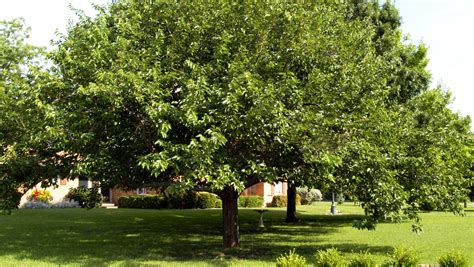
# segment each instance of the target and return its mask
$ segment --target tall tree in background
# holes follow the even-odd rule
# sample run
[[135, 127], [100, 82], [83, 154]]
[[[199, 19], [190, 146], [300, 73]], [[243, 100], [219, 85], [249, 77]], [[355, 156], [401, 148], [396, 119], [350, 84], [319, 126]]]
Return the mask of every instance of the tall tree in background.
[[58, 135], [55, 126], [59, 115], [49, 103], [48, 97], [55, 87], [55, 83], [49, 74], [41, 68], [41, 49], [24, 43], [29, 33], [21, 19], [12, 21], [0, 21], [0, 157], [0, 209], [4, 211], [10, 211], [18, 206], [22, 190], [30, 188], [43, 180], [51, 180], [56, 177], [68, 159], [54, 152], [61, 150], [56, 147]]

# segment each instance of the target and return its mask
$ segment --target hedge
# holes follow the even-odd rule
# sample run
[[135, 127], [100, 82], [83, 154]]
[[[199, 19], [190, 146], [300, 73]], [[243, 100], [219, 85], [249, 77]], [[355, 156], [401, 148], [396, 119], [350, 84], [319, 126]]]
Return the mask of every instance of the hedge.
[[135, 195], [133, 196], [124, 196], [119, 198], [118, 205], [119, 208], [129, 208], [150, 209], [159, 209], [167, 207], [167, 203], [163, 196], [155, 195]]
[[189, 192], [185, 193], [168, 195], [167, 197], [156, 195], [144, 195], [124, 196], [119, 198], [118, 205], [119, 208], [128, 208], [151, 209], [161, 209], [165, 208], [184, 209], [201, 208], [199, 209], [214, 208], [222, 208], [222, 203], [217, 195], [207, 192]]
[[[277, 196], [273, 196], [272, 201], [270, 205], [272, 207], [287, 207], [287, 204], [288, 200], [287, 196], [279, 195], [275, 195]], [[298, 194], [296, 194], [296, 205], [301, 205], [301, 196]]]
[[240, 196], [238, 200], [238, 206], [241, 207], [262, 207], [264, 204], [264, 198], [261, 196]]

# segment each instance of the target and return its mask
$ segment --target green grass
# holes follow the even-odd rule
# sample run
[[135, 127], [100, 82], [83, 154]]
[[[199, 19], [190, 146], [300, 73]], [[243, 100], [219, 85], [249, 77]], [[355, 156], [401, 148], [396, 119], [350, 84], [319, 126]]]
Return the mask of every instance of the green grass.
[[251, 209], [240, 209], [239, 216], [241, 239], [241, 247], [237, 249], [222, 249], [221, 228], [221, 210], [176, 210], [98, 209], [88, 211], [80, 209], [22, 210], [16, 211], [10, 216], [0, 216], [0, 266], [48, 266], [52, 265], [95, 266], [181, 265], [190, 266], [253, 266], [274, 265], [276, 257], [295, 247], [297, 253], [306, 257], [310, 263], [316, 250], [335, 247], [348, 256], [353, 252], [368, 251], [376, 255], [381, 261], [398, 245], [410, 246], [419, 251], [423, 263], [435, 263], [438, 257], [453, 249], [463, 252], [469, 259], [470, 264], [474, 264], [474, 206], [467, 209], [466, 216], [462, 217], [440, 212], [422, 213], [424, 232], [418, 235], [411, 232], [411, 222], [406, 222], [399, 224], [380, 224], [375, 231], [363, 231], [352, 228], [352, 221], [358, 218], [362, 212], [360, 208], [351, 204], [345, 204], [337, 208], [344, 214], [335, 216], [327, 215], [329, 203], [320, 203], [314, 206], [303, 206], [298, 208], [302, 222], [295, 225], [284, 224], [285, 209], [272, 209], [264, 215], [266, 228], [262, 231], [257, 229], [259, 215]]

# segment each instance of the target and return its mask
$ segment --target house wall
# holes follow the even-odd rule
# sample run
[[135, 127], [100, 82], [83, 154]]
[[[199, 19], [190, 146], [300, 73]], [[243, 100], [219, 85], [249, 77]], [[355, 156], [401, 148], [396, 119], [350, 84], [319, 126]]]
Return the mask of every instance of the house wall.
[[287, 195], [287, 183], [285, 182], [280, 182], [275, 184], [265, 183], [262, 182], [251, 186], [247, 188], [242, 192], [241, 196], [260, 196], [264, 197], [264, 201], [266, 206], [268, 206], [272, 201], [274, 195]]
[[79, 179], [75, 178], [77, 179], [70, 180], [66, 179], [59, 179], [57, 187], [53, 186], [47, 187], [48, 188], [43, 188], [41, 187], [42, 183], [41, 182], [36, 185], [35, 188], [29, 189], [22, 197], [20, 201], [20, 207], [26, 202], [28, 201], [28, 197], [32, 195], [36, 187], [39, 190], [47, 189], [51, 194], [52, 198], [51, 203], [55, 203], [63, 201], [65, 197], [68, 193], [71, 188], [77, 188], [79, 185]]

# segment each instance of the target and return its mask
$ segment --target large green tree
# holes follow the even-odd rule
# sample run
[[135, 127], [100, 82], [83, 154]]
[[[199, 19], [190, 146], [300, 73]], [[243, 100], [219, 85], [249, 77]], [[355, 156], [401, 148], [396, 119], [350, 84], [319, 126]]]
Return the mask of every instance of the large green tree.
[[[306, 123], [325, 123], [326, 128], [334, 128], [341, 114], [349, 114], [355, 109], [367, 112], [381, 97], [383, 84], [377, 78], [384, 63], [377, 55], [371, 39], [373, 28], [362, 20], [347, 21], [344, 13], [345, 5], [313, 3], [307, 4], [253, 2], [239, 3], [210, 3], [120, 1], [101, 11], [96, 19], [82, 16], [58, 44], [58, 49], [53, 58], [64, 84], [60, 91], [57, 104], [65, 114], [68, 152], [81, 155], [81, 161], [73, 170], [95, 179], [116, 184], [136, 184], [179, 176], [182, 184], [189, 187], [204, 185], [219, 194], [223, 200], [224, 244], [229, 247], [238, 246], [237, 199], [242, 189], [259, 181], [273, 181], [308, 173], [301, 163], [307, 160], [302, 156], [297, 139], [324, 134], [322, 130], [314, 130]], [[293, 127], [298, 127], [300, 136], [294, 136]]]

